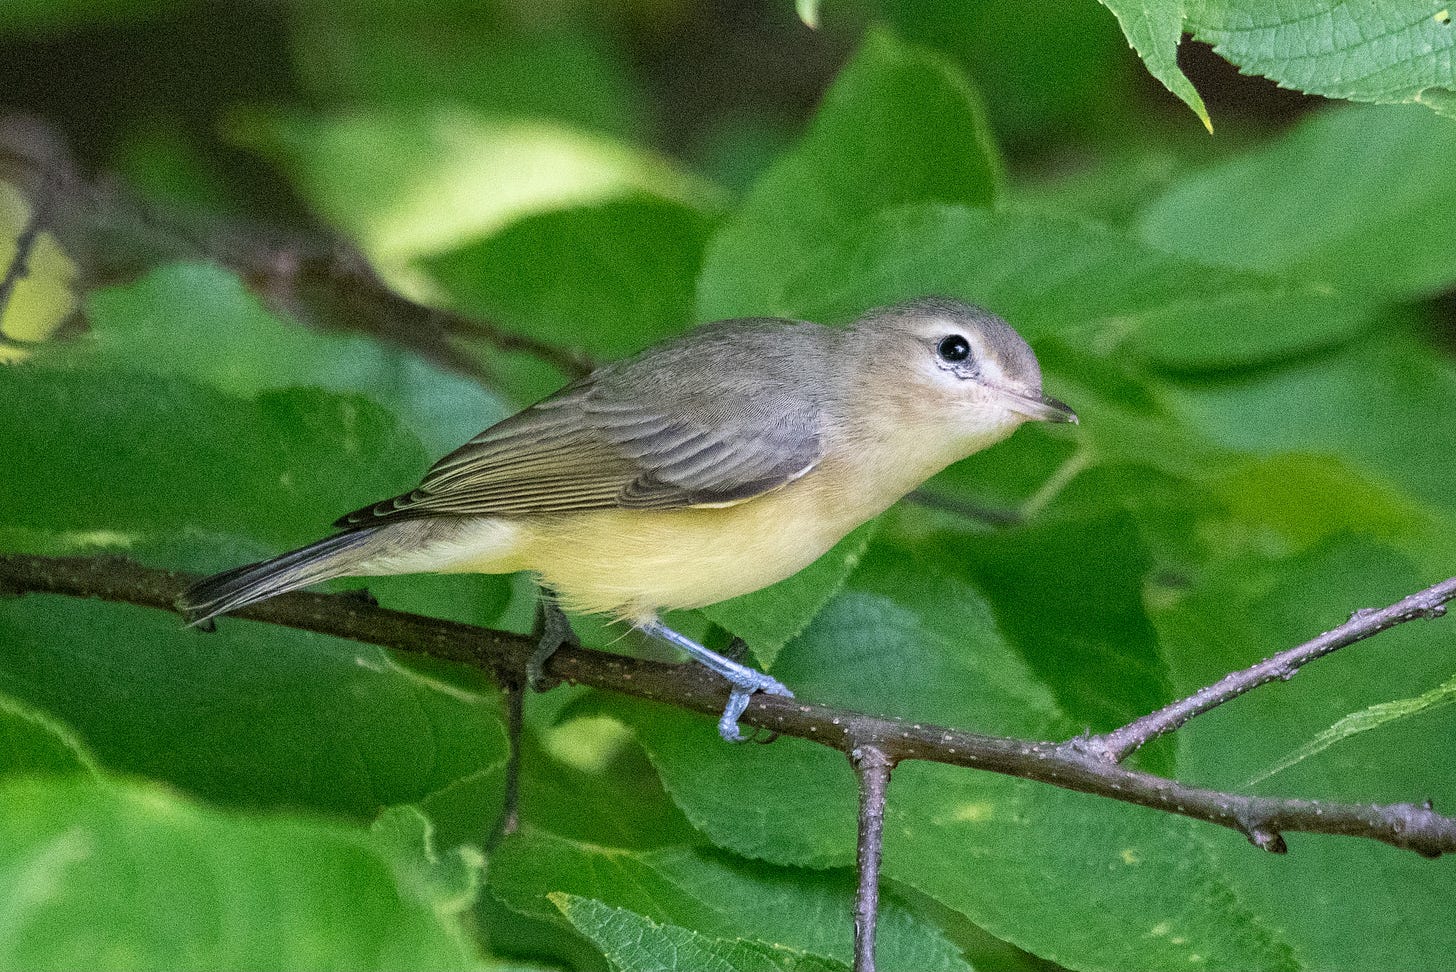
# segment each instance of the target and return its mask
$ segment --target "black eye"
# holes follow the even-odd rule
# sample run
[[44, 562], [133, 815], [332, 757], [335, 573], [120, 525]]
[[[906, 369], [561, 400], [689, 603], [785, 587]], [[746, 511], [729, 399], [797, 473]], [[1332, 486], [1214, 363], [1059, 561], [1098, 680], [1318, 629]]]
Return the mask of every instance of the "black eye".
[[937, 352], [942, 359], [948, 362], [956, 363], [966, 361], [970, 356], [970, 345], [966, 338], [958, 334], [953, 334], [941, 339], [937, 347]]

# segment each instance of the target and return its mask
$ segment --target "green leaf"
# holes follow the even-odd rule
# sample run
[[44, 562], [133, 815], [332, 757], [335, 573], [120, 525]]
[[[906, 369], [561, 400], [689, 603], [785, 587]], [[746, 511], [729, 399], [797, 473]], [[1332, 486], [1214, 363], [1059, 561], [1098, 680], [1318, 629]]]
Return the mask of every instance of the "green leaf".
[[1415, 107], [1350, 107], [1316, 113], [1276, 141], [1260, 144], [1239, 156], [1181, 179], [1142, 210], [1138, 226], [1143, 237], [1155, 246], [1208, 263], [1319, 280], [1354, 293], [1374, 292], [1405, 299], [1438, 293], [1456, 283], [1456, 206], [1449, 190], [1449, 173], [1456, 168], [1456, 124]]
[[[529, 829], [507, 841], [492, 860], [491, 890], [512, 908], [537, 917], [560, 919], [552, 902], [559, 891], [632, 912], [654, 922], [677, 925], [707, 936], [770, 944], [834, 962], [852, 963], [849, 923], [855, 886], [848, 872], [832, 874], [771, 868], [705, 849], [680, 848], [631, 851], [571, 841]], [[877, 955], [880, 969], [919, 972], [970, 969], [939, 930], [906, 909], [888, 889], [881, 909]]]
[[642, 192], [701, 205], [717, 205], [717, 190], [662, 157], [594, 134], [581, 132], [548, 120], [491, 119], [457, 107], [428, 110], [381, 109], [318, 117], [254, 113], [237, 116], [230, 131], [235, 142], [266, 155], [285, 169], [300, 192], [324, 218], [356, 240], [382, 268], [398, 269], [414, 259], [446, 251], [494, 233], [529, 214]]
[[1339, 742], [1361, 733], [1372, 731], [1393, 722], [1413, 717], [1430, 710], [1456, 703], [1456, 676], [1431, 689], [1413, 697], [1375, 704], [1359, 711], [1350, 713], [1303, 745], [1244, 782], [1244, 787], [1252, 787], [1320, 753]]
[[600, 360], [620, 358], [686, 329], [692, 322], [693, 292], [712, 220], [704, 211], [675, 201], [639, 196], [528, 216], [490, 238], [424, 261], [424, 266], [460, 307], [561, 347], [578, 350]]
[[1208, 530], [1222, 545], [1218, 555], [1254, 551], [1270, 556], [1292, 556], [1325, 541], [1348, 535], [1373, 537], [1433, 565], [1446, 561], [1452, 546], [1441, 539], [1453, 535], [1449, 519], [1403, 492], [1360, 471], [1338, 457], [1290, 453], [1243, 460], [1225, 467], [1209, 484], [1214, 494], [1227, 506], [1227, 517], [1210, 517], [1218, 525]]
[[576, 928], [599, 946], [617, 972], [675, 972], [686, 968], [701, 972], [831, 972], [848, 969], [844, 964], [828, 962], [783, 948], [749, 942], [710, 938], [690, 929], [656, 923], [626, 910], [612, 908], [600, 902], [567, 894], [552, 894], [552, 901]]
[[415, 806], [401, 805], [386, 808], [371, 825], [370, 832], [380, 847], [389, 851], [400, 885], [409, 888], [416, 898], [430, 901], [441, 915], [462, 915], [475, 904], [481, 887], [484, 858], [474, 846], [458, 846], [441, 853], [436, 846], [435, 829], [430, 819]]
[[799, 634], [841, 587], [864, 553], [876, 525], [871, 521], [852, 532], [807, 568], [781, 582], [755, 592], [705, 607], [701, 613], [717, 624], [745, 640], [766, 669], [772, 667], [784, 645]]
[[[1136, 54], [1127, 47], [1118, 23], [1095, 3], [1082, 2], [1041, 5], [1023, 2], [967, 3], [962, 0], [899, 0], [874, 4], [875, 12], [903, 39], [945, 53], [972, 76], [984, 100], [991, 130], [1018, 161], [1019, 177], [1066, 173], [1064, 165], [1042, 166], [1041, 161], [1076, 156], [1079, 169], [1089, 157], [1144, 134], [1161, 145], [1178, 132], [1148, 125], [1140, 97], [1130, 97], [1129, 82], [1141, 70]], [[1199, 154], [1208, 152], [1209, 142], [1200, 131], [1196, 133]], [[1017, 178], [1006, 188], [1015, 193]]]
[[[389, 408], [434, 454], [446, 453], [507, 414], [500, 400], [474, 381], [431, 365], [415, 355], [356, 335], [325, 333], [281, 320], [263, 308], [233, 273], [213, 265], [184, 263], [159, 268], [133, 284], [97, 291], [88, 300], [89, 337], [84, 344], [49, 346], [48, 353], [66, 360], [90, 355], [106, 366], [174, 376], [212, 385], [231, 395], [249, 398], [266, 391], [305, 385], [364, 395]], [[402, 481], [392, 488], [398, 493], [410, 484]]]
[[[549, 25], [535, 21], [510, 28], [491, 15], [479, 16], [448, 5], [420, 9], [403, 19], [391, 4], [365, 2], [323, 8], [304, 6], [290, 18], [293, 62], [314, 103], [345, 110], [364, 104], [430, 111], [442, 104], [457, 104], [498, 116], [547, 118], [579, 129], [625, 138], [643, 130], [641, 97], [611, 37], [583, 26]], [[437, 42], [448, 32], [450, 44]]]
[[[1119, 804], [957, 768], [910, 762], [895, 770], [886, 821], [885, 876], [924, 892], [1007, 942], [1072, 968], [1295, 968], [1287, 945], [1238, 900], [1197, 837], [1200, 825]], [[976, 730], [1035, 737], [1065, 734], [1071, 722], [1053, 702], [1054, 695], [999, 633], [983, 600], [958, 580], [953, 551], [915, 556], [889, 550], [871, 556], [802, 635], [787, 646], [774, 673], [806, 698]], [[783, 865], [846, 868], [855, 858], [856, 803], [853, 776], [842, 754], [790, 737], [765, 747], [724, 747], [709, 721], [654, 706], [623, 702], [616, 710], [637, 730], [671, 794], [691, 821], [717, 844], [733, 852]], [[1059, 583], [1053, 609], [1061, 611], [1074, 595]], [[1246, 842], [1232, 834], [1226, 839], [1249, 853]]]
[[[6, 651], [0, 659], [0, 682], [21, 700], [69, 721], [106, 767], [154, 776], [221, 801], [247, 806], [304, 806], [371, 819], [383, 804], [422, 802], [452, 841], [478, 837], [498, 805], [505, 744], [493, 688], [481, 676], [442, 666], [404, 666], [380, 649], [228, 620], [214, 637], [183, 629], [175, 617], [137, 608], [46, 598], [5, 602], [0, 608]], [[60, 371], [28, 367], [0, 370], [0, 443], [16, 464], [7, 474], [10, 531], [23, 530], [32, 548], [66, 551], [80, 541], [125, 549], [165, 563], [218, 568], [317, 538], [338, 513], [416, 481], [425, 459], [416, 441], [370, 403], [314, 390], [271, 391], [247, 402], [174, 379], [124, 372]], [[430, 590], [464, 593], [451, 611], [479, 621], [479, 612], [497, 611], [479, 581], [420, 579], [382, 585], [387, 601], [417, 606], [435, 599]], [[349, 758], [302, 758], [300, 740], [329, 741]]]
[[66, 774], [75, 773], [94, 774], [96, 769], [95, 759], [73, 731], [44, 713], [5, 694], [0, 694], [0, 777], [29, 774]]
[[1171, 92], [1186, 104], [1212, 134], [1213, 126], [1201, 96], [1177, 64], [1177, 48], [1180, 42], [1186, 17], [1186, 0], [1100, 0], [1116, 17], [1129, 43], [1143, 60], [1149, 71]]
[[[1410, 854], [1367, 841], [1290, 834], [1288, 856], [1253, 854], [1236, 843], [1210, 840], [1204, 842], [1238, 895], [1267, 927], [1278, 928], [1308, 969], [1427, 968], [1443, 965], [1456, 951], [1456, 930], [1447, 919], [1456, 891], [1456, 873]], [[1331, 541], [1291, 559], [1244, 557], [1221, 564], [1155, 615], [1179, 696], [1343, 622], [1354, 608], [1385, 606], [1449, 574], [1449, 560], [1439, 573], [1415, 569], [1405, 557], [1369, 540], [1347, 537]], [[1291, 682], [1268, 685], [1208, 713], [1177, 734], [1181, 777], [1214, 788], [1235, 787], [1285, 755], [1292, 743], [1311, 738], [1348, 714], [1394, 698], [1415, 696], [1450, 677], [1454, 657], [1449, 621], [1407, 623], [1304, 667]], [[1438, 807], [1456, 805], [1456, 761], [1447, 742], [1456, 728], [1456, 710], [1448, 706], [1418, 718], [1387, 723], [1381, 732], [1362, 733], [1297, 764], [1257, 788], [1272, 795], [1370, 802], [1418, 801], [1430, 796]]]
[[1456, 114], [1452, 98], [1456, 85], [1456, 38], [1448, 6], [1421, 0], [1385, 0], [1379, 3], [1346, 3], [1339, 0], [1287, 0], [1276, 4], [1258, 0], [1186, 0], [1193, 33], [1246, 73], [1267, 76], [1281, 86], [1331, 98], [1380, 103], [1417, 102], [1444, 114]]
[[[364, 400], [305, 388], [269, 392], [248, 403], [178, 379], [124, 372], [0, 367], [0, 453], [7, 455], [7, 526], [57, 532], [108, 531], [130, 545], [200, 530], [224, 535], [242, 533], [279, 548], [318, 538], [342, 512], [400, 491], [421, 474], [427, 459], [418, 442], [384, 411]], [[192, 553], [193, 564], [215, 559]]]
[[[77, 283], [78, 268], [49, 232], [42, 232], [36, 238], [29, 257], [27, 272], [12, 284], [0, 323], [0, 362], [24, 359], [25, 352], [10, 346], [8, 341], [36, 342], [43, 340], [65, 323], [76, 308], [75, 287]], [[33, 209], [25, 197], [11, 184], [0, 180], [0, 267], [10, 268], [16, 255], [16, 244], [33, 217]], [[13, 11], [7, 8], [6, 17]]]
[[[7, 484], [16, 509], [5, 525], [9, 540], [36, 552], [72, 553], [79, 549], [125, 549], [168, 565], [214, 570], [277, 553], [323, 536], [340, 513], [409, 489], [427, 466], [427, 455], [409, 433], [370, 401], [301, 388], [265, 392], [246, 402], [174, 378], [124, 372], [27, 368], [0, 368], [0, 446], [17, 459]], [[481, 624], [497, 621], [513, 594], [507, 578], [463, 575], [376, 579], [370, 585], [392, 605]], [[449, 405], [447, 391], [402, 376], [401, 395], [417, 418]], [[242, 388], [268, 386], [267, 374], [226, 376], [223, 368], [205, 362], [205, 342], [197, 342], [198, 373]], [[160, 331], [139, 331], [139, 344], [157, 343], [152, 370], [164, 373], [183, 365], [168, 358]], [[175, 288], [193, 277], [181, 267], [152, 281], [166, 284], [167, 301], [179, 298]], [[98, 340], [128, 362], [136, 351], [118, 336], [126, 327]], [[286, 340], [275, 346], [261, 325], [257, 363], [288, 348]]]
[[220, 803], [243, 807], [304, 808], [369, 821], [386, 805], [423, 803], [448, 844], [480, 839], [499, 803], [506, 743], [494, 689], [479, 678], [473, 694], [402, 667], [383, 649], [251, 622], [224, 619], [212, 635], [184, 628], [175, 616], [144, 608], [49, 596], [32, 596], [0, 603], [0, 690], [71, 725], [106, 770], [157, 778]]
[[334, 825], [275, 816], [252, 818], [203, 808], [164, 790], [132, 784], [23, 780], [0, 784], [0, 873], [8, 890], [0, 916], [0, 968], [33, 970], [91, 968], [122, 969], [465, 969], [475, 967], [462, 930], [396, 881], [388, 858], [361, 833]]
[[1216, 380], [1193, 379], [1165, 384], [1158, 390], [1186, 423], [1230, 448], [1265, 455], [1283, 452], [1321, 453], [1339, 457], [1378, 483], [1449, 513], [1456, 505], [1449, 455], [1433, 444], [1432, 431], [1456, 424], [1456, 368], [1435, 350], [1392, 320], [1378, 331], [1333, 353], [1292, 361], [1277, 367], [1226, 376]]
[[789, 309], [773, 299], [781, 282], [822, 247], [841, 238], [856, 222], [885, 207], [912, 202], [990, 204], [1000, 178], [1000, 162], [991, 144], [979, 100], [966, 80], [938, 55], [901, 43], [885, 32], [872, 32], [829, 90], [806, 136], [762, 177], [736, 213], [713, 240], [698, 288], [698, 317], [703, 320], [755, 314], [779, 314]]
[[[953, 537], [938, 544], [937, 560], [952, 563], [958, 552], [990, 602], [1001, 629], [1018, 646], [1026, 665], [1055, 693], [1061, 709], [1070, 716], [1076, 729], [1109, 730], [1167, 701], [1170, 686], [1154, 628], [1146, 615], [1143, 586], [1154, 565], [1144, 540], [1129, 514], [1105, 510], [1074, 518], [1048, 518], [984, 538], [958, 551]], [[1054, 607], [1058, 623], [1047, 624], [1049, 591], [1066, 591]], [[922, 558], [930, 553], [929, 544], [919, 548]]]
[[1054, 334], [1086, 351], [1110, 357], [1130, 350], [1158, 365], [1182, 369], [1226, 367], [1288, 356], [1350, 338], [1371, 324], [1371, 302], [1312, 284], [1199, 265], [1137, 242], [1124, 233], [1088, 222], [1006, 209], [996, 211], [947, 206], [911, 206], [884, 211], [838, 242], [820, 244], [813, 259], [792, 273], [759, 278], [738, 294], [742, 302], [762, 301], [787, 313], [816, 320], [846, 320], [872, 307], [927, 294], [940, 294], [978, 302], [1006, 318], [1032, 341]]

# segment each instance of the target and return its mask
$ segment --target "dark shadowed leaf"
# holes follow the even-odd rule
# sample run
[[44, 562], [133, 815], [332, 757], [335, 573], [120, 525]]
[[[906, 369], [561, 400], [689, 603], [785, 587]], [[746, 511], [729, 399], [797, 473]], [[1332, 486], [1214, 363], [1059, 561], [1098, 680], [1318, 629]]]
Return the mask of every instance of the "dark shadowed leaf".
[[905, 44], [882, 32], [869, 35], [858, 53], [830, 88], [807, 135], [764, 175], [712, 243], [699, 287], [698, 314], [703, 320], [763, 314], [782, 316], [792, 309], [775, 300], [781, 282], [823, 246], [842, 237], [856, 222], [885, 207], [914, 202], [990, 204], [999, 180], [999, 160], [990, 140], [978, 99], [966, 79], [938, 55]]

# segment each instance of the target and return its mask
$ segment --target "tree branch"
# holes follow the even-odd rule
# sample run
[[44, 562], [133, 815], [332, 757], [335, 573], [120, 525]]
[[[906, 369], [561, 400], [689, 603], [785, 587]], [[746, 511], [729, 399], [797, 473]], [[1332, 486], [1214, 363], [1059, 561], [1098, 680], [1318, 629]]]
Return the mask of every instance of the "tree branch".
[[[257, 226], [212, 222], [197, 232], [179, 215], [165, 214], [117, 186], [94, 183], [81, 173], [58, 136], [43, 122], [23, 116], [0, 117], [0, 177], [12, 182], [35, 199], [33, 224], [43, 219], [94, 285], [126, 281], [164, 262], [204, 258], [232, 270], [272, 307], [319, 327], [360, 331], [412, 351], [445, 368], [477, 378], [489, 378], [479, 360], [459, 347], [462, 342], [482, 342], [500, 350], [536, 356], [574, 380], [589, 371], [592, 363], [583, 356], [493, 322], [417, 302], [399, 294], [382, 281], [364, 256], [338, 239], [289, 237]], [[23, 273], [23, 260], [11, 263]]]
[[507, 760], [504, 777], [502, 803], [496, 822], [484, 842], [484, 850], [489, 853], [495, 850], [503, 839], [517, 831], [519, 824], [519, 792], [523, 746], [524, 708], [525, 686], [519, 680], [510, 680], [503, 685], [507, 704]]
[[859, 811], [857, 845], [857, 864], [858, 882], [854, 910], [854, 972], [876, 972], [875, 948], [879, 893], [879, 875], [883, 844], [883, 829], [888, 785], [894, 763], [879, 749], [873, 745], [855, 746], [849, 754], [859, 782]]
[[[1286, 849], [1280, 833], [1303, 832], [1368, 838], [1431, 857], [1456, 850], [1456, 821], [1420, 804], [1359, 804], [1249, 796], [1196, 787], [1129, 768], [1067, 744], [996, 737], [849, 711], [781, 697], [755, 694], [741, 721], [749, 725], [817, 742], [848, 754], [858, 747], [873, 746], [892, 762], [915, 759], [979, 769], [1041, 782], [1213, 823], [1239, 832], [1261, 848], [1279, 853]], [[347, 596], [300, 592], [279, 596], [239, 611], [237, 616], [336, 636], [477, 667], [495, 674], [503, 684], [519, 679], [536, 645], [530, 637], [380, 608]], [[120, 557], [46, 557], [0, 554], [0, 594], [49, 593], [130, 603], [172, 611], [174, 598], [197, 576], [142, 567]], [[700, 666], [664, 664], [585, 649], [562, 648], [545, 667], [550, 676], [717, 717], [727, 701], [727, 685]]]
[[1339, 649], [1353, 644], [1407, 621], [1418, 619], [1432, 619], [1445, 615], [1445, 603], [1456, 598], [1456, 578], [1450, 578], [1382, 609], [1363, 609], [1355, 611], [1346, 623], [1302, 644], [1279, 653], [1243, 670], [1232, 673], [1191, 695], [1106, 734], [1069, 741], [1067, 745], [1113, 762], [1121, 762], [1148, 742], [1178, 729], [1193, 719], [1255, 688], [1276, 680], [1288, 681], [1306, 664]]

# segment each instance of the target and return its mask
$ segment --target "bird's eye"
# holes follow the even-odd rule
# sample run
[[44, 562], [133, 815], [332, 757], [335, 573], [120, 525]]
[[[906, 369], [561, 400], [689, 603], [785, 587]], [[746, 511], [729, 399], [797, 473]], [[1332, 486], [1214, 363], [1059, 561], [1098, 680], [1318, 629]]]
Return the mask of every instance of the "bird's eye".
[[969, 342], [963, 335], [953, 334], [942, 338], [937, 347], [937, 352], [940, 357], [947, 362], [956, 363], [962, 362], [968, 359], [971, 351]]

